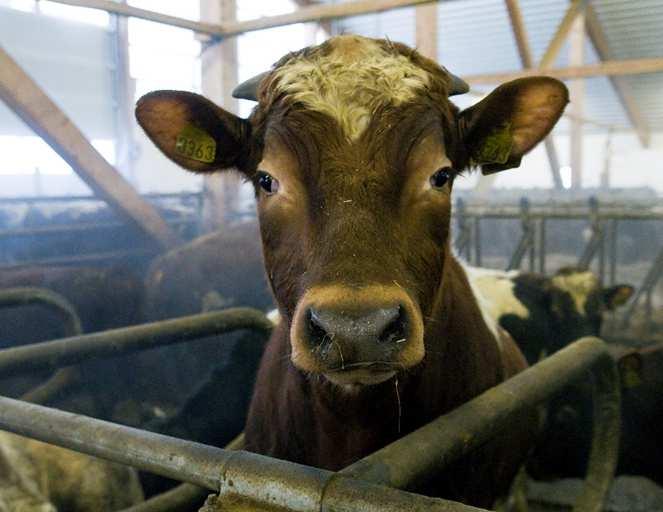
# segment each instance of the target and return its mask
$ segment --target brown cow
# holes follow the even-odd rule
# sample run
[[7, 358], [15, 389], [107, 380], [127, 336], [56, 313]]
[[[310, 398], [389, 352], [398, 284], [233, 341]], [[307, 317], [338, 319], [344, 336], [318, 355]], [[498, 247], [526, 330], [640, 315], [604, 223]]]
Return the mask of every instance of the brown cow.
[[[259, 100], [249, 120], [234, 116], [196, 94], [160, 90], [143, 97], [137, 105], [137, 119], [157, 146], [169, 157], [189, 170], [203, 173], [236, 166], [255, 185], [267, 273], [283, 320], [269, 342], [261, 364], [246, 428], [248, 450], [333, 470], [343, 467], [454, 408], [527, 366], [515, 344], [481, 311], [464, 271], [450, 250], [449, 233], [452, 184], [461, 171], [477, 165], [488, 173], [518, 166], [522, 157], [552, 129], [568, 101], [568, 91], [560, 81], [543, 77], [520, 79], [501, 86], [478, 104], [461, 112], [448, 99], [450, 95], [467, 91], [467, 84], [405, 45], [355, 36], [338, 36], [321, 45], [287, 55], [270, 72], [238, 89], [238, 95]], [[518, 421], [470, 459], [442, 475], [425, 492], [488, 507], [504, 492], [530, 444], [535, 421]]]

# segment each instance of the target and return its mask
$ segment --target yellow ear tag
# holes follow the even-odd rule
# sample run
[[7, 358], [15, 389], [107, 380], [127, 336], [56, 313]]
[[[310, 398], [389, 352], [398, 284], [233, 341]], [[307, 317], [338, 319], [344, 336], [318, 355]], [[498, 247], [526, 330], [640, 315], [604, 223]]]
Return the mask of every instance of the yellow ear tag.
[[633, 293], [632, 289], [625, 287], [620, 287], [612, 298], [611, 303], [613, 307], [621, 306], [625, 304], [631, 297]]
[[510, 129], [510, 124], [508, 123], [499, 128], [495, 129], [485, 140], [474, 156], [472, 160], [478, 164], [485, 164], [489, 163], [500, 164], [505, 164], [508, 160], [511, 153], [513, 142]]
[[178, 135], [176, 140], [175, 151], [177, 154], [186, 158], [206, 163], [212, 163], [216, 155], [216, 141], [208, 134], [204, 131], [188, 123]]
[[640, 358], [637, 354], [625, 356], [620, 360], [618, 365], [620, 370], [622, 385], [626, 388], [632, 388], [637, 387], [642, 384], [642, 363]]

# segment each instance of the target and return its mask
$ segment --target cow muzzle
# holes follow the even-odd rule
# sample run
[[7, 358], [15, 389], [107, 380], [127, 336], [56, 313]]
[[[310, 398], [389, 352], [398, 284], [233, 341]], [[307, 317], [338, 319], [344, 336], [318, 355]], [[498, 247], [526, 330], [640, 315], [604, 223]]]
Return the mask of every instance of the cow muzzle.
[[333, 383], [341, 385], [366, 385], [377, 384], [395, 376], [398, 372], [418, 364], [424, 357], [423, 326], [420, 310], [401, 287], [370, 286], [358, 289], [339, 286], [311, 288], [300, 301], [296, 310], [291, 328], [292, 360], [295, 365], [305, 371], [322, 374]]

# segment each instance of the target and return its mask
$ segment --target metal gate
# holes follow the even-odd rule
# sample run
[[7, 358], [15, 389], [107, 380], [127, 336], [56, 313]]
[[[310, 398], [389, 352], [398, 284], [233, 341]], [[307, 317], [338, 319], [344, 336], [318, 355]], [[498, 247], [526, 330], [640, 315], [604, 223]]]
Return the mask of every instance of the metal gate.
[[[599, 511], [613, 476], [617, 460], [620, 418], [620, 388], [616, 368], [604, 342], [597, 338], [584, 338], [412, 433], [336, 473], [246, 452], [222, 449], [174, 438], [0, 396], [0, 428], [22, 435], [185, 482], [219, 494], [219, 498], [231, 508], [239, 503], [262, 510], [266, 508], [303, 512], [428, 510], [443, 512], [481, 510], [470, 506], [402, 491], [412, 483], [440, 471], [488, 441], [516, 415], [548, 400], [569, 385], [591, 374], [594, 382], [594, 419], [592, 444], [586, 484], [574, 510], [584, 512]], [[259, 311], [245, 307], [179, 318], [8, 349], [0, 351], [0, 376], [24, 374], [36, 369], [57, 368], [94, 358], [115, 356], [241, 329], [253, 329], [267, 333], [272, 323]], [[193, 486], [183, 486], [166, 496], [134, 507], [132, 511], [169, 510], [168, 506], [200, 494]]]

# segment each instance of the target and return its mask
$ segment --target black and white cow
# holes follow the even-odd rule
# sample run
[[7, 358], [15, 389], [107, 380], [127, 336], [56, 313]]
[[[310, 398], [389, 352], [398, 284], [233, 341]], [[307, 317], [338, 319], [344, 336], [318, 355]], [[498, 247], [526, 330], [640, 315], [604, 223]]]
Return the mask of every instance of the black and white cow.
[[539, 274], [516, 271], [503, 271], [472, 267], [467, 267], [468, 276], [474, 287], [485, 299], [483, 307], [514, 338], [530, 364], [537, 362], [541, 357], [557, 351], [581, 337], [600, 335], [603, 314], [625, 304], [634, 292], [634, 288], [626, 283], [608, 287], [602, 287], [596, 275], [591, 271], [570, 267], [562, 268], [550, 277]]
[[[552, 276], [516, 271], [504, 271], [467, 267], [468, 276], [477, 294], [482, 297], [482, 309], [512, 335], [530, 364], [557, 351], [581, 337], [600, 335], [603, 314], [625, 304], [635, 291], [631, 285], [621, 284], [605, 288], [601, 286], [596, 275], [590, 271], [571, 267], [562, 268]], [[581, 383], [568, 389], [548, 404], [544, 432], [528, 463], [529, 472], [537, 478], [581, 477], [585, 474], [591, 441], [592, 409], [591, 387]], [[658, 398], [661, 387], [657, 380], [650, 377], [650, 370], [642, 385], [637, 378], [623, 379], [622, 424], [622, 445], [617, 474], [641, 474], [660, 482], [662, 473], [659, 452], [646, 426], [650, 418], [659, 415], [663, 408]], [[649, 368], [659, 361], [652, 356], [659, 353], [628, 353], [628, 360], [623, 357], [625, 349], [613, 346], [613, 354], [620, 367], [633, 360], [639, 361], [646, 356]], [[628, 382], [638, 380], [637, 386]]]

